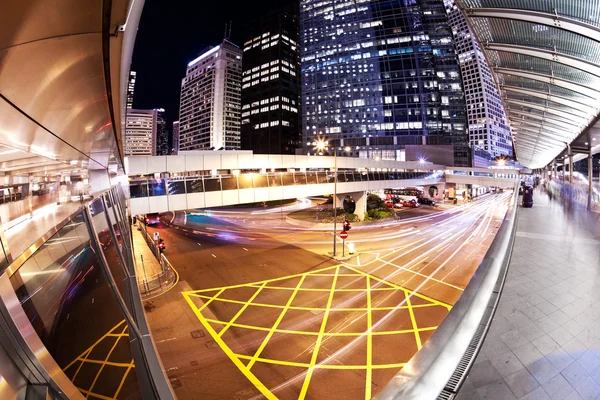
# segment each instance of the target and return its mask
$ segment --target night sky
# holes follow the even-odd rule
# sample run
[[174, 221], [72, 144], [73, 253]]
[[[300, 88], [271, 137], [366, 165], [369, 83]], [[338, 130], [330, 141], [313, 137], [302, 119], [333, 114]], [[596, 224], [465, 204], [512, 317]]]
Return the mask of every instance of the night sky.
[[162, 108], [166, 110], [169, 132], [172, 128], [172, 122], [178, 118], [181, 81], [185, 74], [187, 64], [211, 47], [221, 43], [225, 30], [225, 24], [232, 20], [231, 41], [242, 48], [246, 38], [248, 25], [270, 11], [298, 1], [288, 0], [236, 0], [232, 1], [164, 0], [146, 0], [140, 23], [133, 55], [132, 70], [138, 72], [134, 96], [134, 107], [143, 109]]

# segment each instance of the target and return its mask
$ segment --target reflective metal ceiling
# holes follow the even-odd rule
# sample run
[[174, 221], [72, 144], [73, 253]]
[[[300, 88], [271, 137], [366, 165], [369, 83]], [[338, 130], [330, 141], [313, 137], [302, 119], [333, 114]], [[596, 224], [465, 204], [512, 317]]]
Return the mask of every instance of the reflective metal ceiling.
[[458, 4], [465, 14], [470, 25], [481, 44], [499, 85], [511, 127], [517, 158], [522, 164], [531, 168], [543, 168], [566, 149], [584, 131], [587, 138], [581, 140], [588, 148], [600, 142], [600, 138], [593, 137], [598, 130], [592, 129], [600, 110], [600, 1], [568, 0], [459, 0]]
[[[26, 1], [3, 1], [0, 14], [0, 165], [5, 173], [21, 174], [53, 172], [67, 169], [108, 169], [122, 164], [120, 146], [121, 116], [121, 69], [123, 38], [127, 36], [123, 30], [135, 0], [115, 0], [111, 1], [93, 0], [30, 0]], [[137, 21], [127, 29], [137, 30]]]

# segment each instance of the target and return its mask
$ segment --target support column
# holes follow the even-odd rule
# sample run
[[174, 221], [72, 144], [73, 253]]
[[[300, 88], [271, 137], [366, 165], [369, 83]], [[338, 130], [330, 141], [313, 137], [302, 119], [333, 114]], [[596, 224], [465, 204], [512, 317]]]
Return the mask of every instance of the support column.
[[569, 183], [572, 184], [573, 182], [573, 156], [572, 154], [570, 145], [568, 145], [569, 161]]
[[366, 213], [367, 203], [367, 195], [365, 191], [361, 192], [357, 192], [338, 194], [334, 200], [335, 205], [339, 207], [343, 207], [343, 202], [346, 197], [352, 198], [355, 202], [356, 207], [354, 213], [358, 216], [360, 220], [364, 220], [364, 217]]
[[587, 209], [591, 211], [592, 209], [592, 201], [593, 179], [593, 156], [591, 152], [591, 145], [590, 145], [588, 157], [588, 190]]

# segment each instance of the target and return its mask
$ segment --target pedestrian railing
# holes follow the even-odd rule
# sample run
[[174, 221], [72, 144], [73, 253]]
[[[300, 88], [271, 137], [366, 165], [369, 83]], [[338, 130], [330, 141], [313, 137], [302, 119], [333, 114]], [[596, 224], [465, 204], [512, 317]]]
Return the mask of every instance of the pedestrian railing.
[[155, 295], [169, 288], [177, 282], [177, 274], [164, 254], [161, 254], [154, 241], [147, 231], [145, 224], [139, 221], [139, 229], [148, 246], [160, 264], [161, 270], [160, 272], [149, 275], [146, 274], [145, 262], [142, 255], [138, 256], [141, 258], [136, 262], [140, 262], [142, 266], [143, 275], [137, 274], [137, 280], [139, 291], [143, 298]]

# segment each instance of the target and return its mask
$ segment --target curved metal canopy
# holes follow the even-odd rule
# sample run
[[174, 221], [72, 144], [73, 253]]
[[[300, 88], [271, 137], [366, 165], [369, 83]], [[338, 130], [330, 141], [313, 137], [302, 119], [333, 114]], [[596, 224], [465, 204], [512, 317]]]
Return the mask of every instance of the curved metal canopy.
[[57, 174], [79, 169], [111, 169], [123, 164], [120, 148], [122, 73], [122, 61], [130, 61], [130, 46], [123, 40], [129, 36], [125, 29], [134, 14], [134, 21], [127, 28], [135, 33], [139, 17], [133, 0], [87, 0], [83, 2], [79, 0], [4, 1], [0, 15], [0, 166], [5, 174], [30, 174], [34, 173]]
[[463, 11], [471, 28], [481, 44], [499, 85], [511, 127], [517, 158], [522, 164], [531, 168], [541, 168], [548, 164], [585, 131], [589, 136], [600, 112], [600, 3], [596, 1], [566, 0], [459, 0], [458, 5]]

